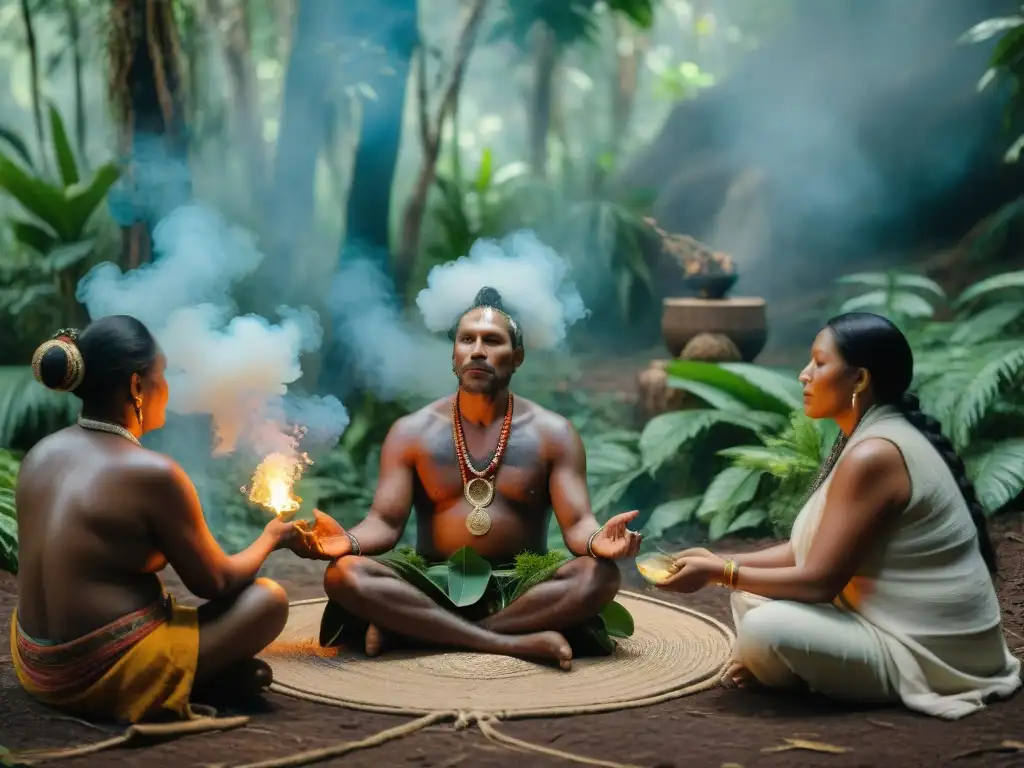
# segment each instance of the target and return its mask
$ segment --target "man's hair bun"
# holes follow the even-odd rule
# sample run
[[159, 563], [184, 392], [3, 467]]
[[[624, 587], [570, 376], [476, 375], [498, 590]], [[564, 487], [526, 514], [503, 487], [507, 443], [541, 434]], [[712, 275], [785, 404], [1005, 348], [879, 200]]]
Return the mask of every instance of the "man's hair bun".
[[82, 355], [77, 345], [78, 333], [77, 329], [61, 329], [49, 340], [38, 346], [32, 358], [32, 367], [35, 378], [46, 387], [54, 391], [72, 392], [80, 385], [84, 377], [85, 367]]

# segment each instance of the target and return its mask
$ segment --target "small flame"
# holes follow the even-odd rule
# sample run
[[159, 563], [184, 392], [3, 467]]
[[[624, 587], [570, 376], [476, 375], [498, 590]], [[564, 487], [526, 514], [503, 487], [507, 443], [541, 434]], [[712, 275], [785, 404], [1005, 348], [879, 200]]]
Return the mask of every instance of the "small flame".
[[302, 499], [293, 493], [294, 485], [302, 475], [306, 466], [313, 462], [304, 454], [290, 456], [282, 453], [271, 453], [264, 458], [258, 466], [252, 478], [250, 489], [242, 488], [243, 493], [247, 493], [249, 500], [264, 507], [273, 512], [279, 517], [289, 516], [299, 510]]

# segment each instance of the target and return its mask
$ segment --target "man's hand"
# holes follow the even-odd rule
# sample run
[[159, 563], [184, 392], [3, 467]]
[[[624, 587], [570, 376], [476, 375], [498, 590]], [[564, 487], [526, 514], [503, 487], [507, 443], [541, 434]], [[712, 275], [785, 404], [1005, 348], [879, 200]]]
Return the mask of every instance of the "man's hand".
[[627, 523], [633, 520], [639, 513], [637, 509], [629, 512], [621, 513], [610, 519], [597, 534], [594, 538], [591, 545], [591, 551], [594, 556], [601, 558], [614, 560], [637, 556], [642, 540], [642, 534], [630, 530], [626, 527]]
[[657, 583], [658, 588], [681, 593], [690, 593], [695, 592], [713, 583], [720, 583], [724, 575], [725, 560], [716, 556], [706, 556], [696, 555], [679, 558], [669, 569], [672, 574], [669, 578]]
[[335, 520], [319, 510], [314, 510], [314, 525], [311, 529], [305, 521], [296, 524], [298, 535], [289, 542], [289, 549], [298, 556], [305, 559], [324, 560], [332, 560], [351, 553], [351, 543], [343, 527]]

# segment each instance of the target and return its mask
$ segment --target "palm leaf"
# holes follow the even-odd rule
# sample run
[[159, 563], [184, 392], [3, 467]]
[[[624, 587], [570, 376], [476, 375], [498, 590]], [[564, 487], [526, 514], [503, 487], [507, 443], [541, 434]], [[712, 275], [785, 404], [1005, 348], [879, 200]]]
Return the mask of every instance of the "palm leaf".
[[718, 455], [730, 458], [734, 466], [759, 470], [780, 478], [788, 478], [795, 475], [812, 473], [820, 467], [817, 457], [811, 458], [792, 449], [781, 447], [755, 446], [736, 446], [718, 451]]
[[48, 390], [36, 381], [30, 366], [7, 366], [0, 368], [0, 447], [9, 447], [19, 443], [31, 444], [46, 435], [71, 423], [77, 412], [77, 402], [70, 396]]
[[968, 474], [974, 484], [979, 501], [989, 514], [994, 513], [1019, 496], [1024, 489], [1024, 439], [1013, 439], [991, 444], [978, 446], [965, 460]]
[[49, 114], [52, 138], [58, 167], [65, 187], [70, 187], [78, 183], [80, 179], [79, 171], [63, 120], [55, 106], [51, 104], [49, 108]]
[[753, 410], [772, 412], [788, 416], [793, 409], [802, 406], [802, 394], [801, 387], [795, 376], [790, 377], [768, 368], [745, 363], [711, 363], [683, 360], [674, 360], [665, 367], [669, 377], [694, 381], [718, 388]]
[[972, 345], [993, 340], [1006, 333], [1007, 329], [1024, 316], [1024, 302], [1002, 302], [985, 308], [976, 314], [954, 324], [951, 332], [947, 337], [949, 342], [955, 345]]

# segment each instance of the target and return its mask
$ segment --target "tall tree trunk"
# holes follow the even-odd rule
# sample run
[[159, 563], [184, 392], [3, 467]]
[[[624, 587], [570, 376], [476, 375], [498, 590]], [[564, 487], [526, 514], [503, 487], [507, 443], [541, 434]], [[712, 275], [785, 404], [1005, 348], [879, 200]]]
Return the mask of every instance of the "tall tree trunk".
[[266, 146], [263, 136], [263, 125], [258, 86], [253, 59], [247, 6], [243, 0], [206, 0], [207, 13], [218, 34], [229, 80], [234, 108], [235, 133], [241, 141], [253, 203], [260, 214], [265, 213], [267, 182], [267, 167]]
[[558, 59], [557, 47], [553, 32], [545, 24], [538, 24], [535, 33], [533, 86], [528, 110], [530, 165], [533, 175], [538, 178], [545, 178], [547, 174], [548, 148], [547, 143], [551, 128], [552, 106], [555, 76]]
[[84, 166], [87, 162], [86, 149], [86, 120], [84, 104], [83, 61], [81, 46], [81, 28], [79, 11], [77, 0], [65, 0], [64, 5], [68, 26], [69, 41], [72, 55], [75, 109], [74, 124], [76, 143], [80, 157], [80, 162]]
[[412, 57], [419, 41], [417, 18], [417, 0], [383, 0], [373, 6], [355, 3], [341, 4], [345, 7], [342, 25], [346, 38], [357, 38], [364, 50], [346, 78], [350, 85], [366, 84], [374, 93], [361, 98], [362, 123], [346, 205], [345, 234], [339, 254], [339, 262], [349, 258], [373, 258], [385, 274], [390, 272], [390, 228], [392, 187], [400, 146], [406, 96]]
[[[412, 193], [403, 213], [400, 241], [395, 264], [396, 285], [400, 296], [404, 298], [419, 248], [420, 235], [428, 196], [436, 177], [436, 168], [441, 146], [442, 130], [446, 121], [453, 112], [486, 7], [487, 0], [475, 0], [463, 22], [455, 49], [451, 72], [431, 124], [420, 124], [424, 151], [420, 169]], [[421, 72], [421, 102], [425, 100], [425, 77]], [[426, 108], [424, 103], [421, 107], [421, 123], [425, 123]], [[426, 56], [421, 56], [420, 67]]]
[[329, 93], [339, 68], [340, 40], [336, 24], [337, 0], [301, 0], [297, 8], [284, 82], [278, 134], [272, 167], [272, 181], [268, 192], [267, 227], [268, 244], [267, 257], [261, 268], [261, 285], [265, 287], [256, 298], [257, 305], [269, 312], [293, 289], [291, 262], [293, 257], [312, 236], [315, 219], [315, 185], [317, 165], [326, 138]]
[[20, 6], [30, 61], [30, 89], [34, 123], [39, 147], [40, 168], [46, 169], [49, 165], [45, 142], [45, 136], [42, 117], [37, 42], [31, 11], [28, 0], [21, 0]]
[[161, 218], [192, 196], [192, 186], [189, 171], [180, 47], [171, 0], [114, 0], [111, 7], [109, 93], [115, 112], [122, 153], [130, 158], [125, 183], [110, 195], [111, 212], [122, 228], [122, 268], [132, 269], [151, 259], [151, 230]]

